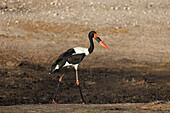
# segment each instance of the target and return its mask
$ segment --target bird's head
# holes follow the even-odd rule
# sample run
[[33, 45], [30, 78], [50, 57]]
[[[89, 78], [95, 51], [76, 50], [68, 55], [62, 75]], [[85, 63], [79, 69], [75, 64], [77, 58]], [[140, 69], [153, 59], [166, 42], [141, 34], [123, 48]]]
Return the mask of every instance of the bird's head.
[[93, 38], [101, 45], [107, 49], [109, 49], [105, 44], [99, 37], [95, 31], [90, 31], [89, 35], [89, 38], [93, 39], [91, 38]]

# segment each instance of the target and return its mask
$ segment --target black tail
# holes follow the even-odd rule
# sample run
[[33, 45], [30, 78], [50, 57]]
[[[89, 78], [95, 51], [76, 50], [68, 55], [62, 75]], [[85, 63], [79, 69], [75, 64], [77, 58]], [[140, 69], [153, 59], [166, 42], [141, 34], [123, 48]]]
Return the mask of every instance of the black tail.
[[48, 73], [50, 74], [54, 74], [58, 72], [60, 70], [58, 69], [55, 70], [51, 72]]
[[59, 69], [55, 69], [59, 61], [58, 58], [52, 65], [50, 69], [49, 74], [53, 74], [57, 72], [58, 70]]
[[[66, 63], [66, 60], [61, 59], [57, 59], [52, 65], [50, 69], [49, 75], [50, 74], [54, 74], [59, 71], [60, 68]], [[59, 69], [55, 69], [58, 64], [59, 68]]]

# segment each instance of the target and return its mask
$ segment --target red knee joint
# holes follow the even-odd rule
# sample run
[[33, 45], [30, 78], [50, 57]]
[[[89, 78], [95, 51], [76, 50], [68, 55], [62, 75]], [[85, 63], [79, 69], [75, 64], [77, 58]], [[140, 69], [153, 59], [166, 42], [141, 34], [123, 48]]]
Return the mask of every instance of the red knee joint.
[[79, 81], [76, 81], [77, 85], [79, 85]]
[[62, 81], [62, 77], [60, 77], [59, 80], [60, 83]]
[[55, 101], [54, 98], [52, 102], [55, 104], [57, 103]]

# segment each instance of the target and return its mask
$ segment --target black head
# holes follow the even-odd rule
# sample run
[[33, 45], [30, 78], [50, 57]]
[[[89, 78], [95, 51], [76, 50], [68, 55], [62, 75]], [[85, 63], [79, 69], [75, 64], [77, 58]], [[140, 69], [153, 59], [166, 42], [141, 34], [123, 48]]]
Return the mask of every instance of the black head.
[[90, 31], [89, 34], [89, 38], [94, 38], [94, 34], [96, 34], [96, 32], [94, 31]]
[[109, 49], [99, 37], [95, 31], [90, 31], [89, 34], [89, 40], [93, 43], [92, 39], [94, 38], [98, 43], [107, 49]]

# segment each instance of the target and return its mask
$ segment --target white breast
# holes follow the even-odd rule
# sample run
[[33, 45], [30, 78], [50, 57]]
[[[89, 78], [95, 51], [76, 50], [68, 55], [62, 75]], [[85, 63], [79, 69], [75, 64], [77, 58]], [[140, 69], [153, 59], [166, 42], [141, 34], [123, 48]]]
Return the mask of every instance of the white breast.
[[85, 53], [85, 55], [88, 55], [89, 53], [88, 48], [79, 47], [75, 47], [74, 49], [77, 55], [77, 53]]

